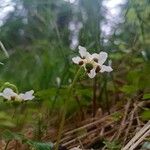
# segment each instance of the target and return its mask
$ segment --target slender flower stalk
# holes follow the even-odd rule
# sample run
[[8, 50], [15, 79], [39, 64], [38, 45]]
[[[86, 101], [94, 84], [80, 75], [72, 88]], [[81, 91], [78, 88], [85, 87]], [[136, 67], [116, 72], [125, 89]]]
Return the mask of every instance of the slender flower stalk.
[[79, 46], [78, 49], [79, 47], [79, 52], [80, 56], [73, 57], [72, 60], [74, 63], [79, 65], [83, 67], [84, 67], [84, 68], [86, 72], [89, 77], [90, 78], [95, 78], [93, 79], [93, 106], [92, 110], [93, 108], [93, 117], [95, 116], [96, 110], [96, 87], [97, 89], [96, 84], [96, 78], [93, 77], [95, 77], [99, 72], [101, 73], [106, 72], [110, 72], [114, 69], [112, 69], [110, 64], [109, 66], [104, 65], [104, 64], [107, 59], [108, 55], [107, 53], [102, 51], [99, 54], [97, 53], [90, 54], [89, 51], [88, 53], [85, 47]]
[[[73, 57], [72, 60], [75, 64], [77, 64], [81, 66], [77, 73], [76, 74], [72, 83], [69, 87], [68, 90], [68, 97], [69, 101], [72, 93], [73, 86], [75, 85], [75, 84], [78, 78], [79, 73], [81, 68], [83, 67], [90, 78], [94, 78], [95, 77], [97, 73], [102, 72], [100, 73], [107, 72], [111, 72], [113, 69], [109, 66], [104, 65], [105, 62], [108, 56], [109, 55], [105, 52], [100, 52], [98, 55], [97, 53], [91, 54], [88, 52], [87, 51], [85, 47], [79, 46], [79, 52], [80, 56]], [[58, 150], [64, 125], [65, 121], [65, 117], [67, 112], [67, 102], [69, 102], [65, 100], [62, 116], [62, 118], [59, 129], [57, 140], [55, 148], [55, 150]], [[96, 105], [96, 83], [94, 83], [95, 85], [94, 89], [93, 102], [93, 110], [95, 109]]]
[[95, 116], [97, 107], [96, 100], [96, 95], [97, 87], [97, 83], [96, 76], [93, 80], [93, 118]]
[[4, 150], [7, 150], [8, 146], [10, 142], [10, 140], [8, 140], [5, 146]]
[[61, 120], [59, 129], [57, 138], [56, 147], [55, 145], [55, 150], [58, 150], [59, 149], [59, 145], [61, 138], [62, 133], [65, 122], [65, 119], [67, 111], [67, 104], [69, 103], [66, 103], [70, 100], [73, 88], [79, 76], [79, 75], [81, 68], [82, 67], [80, 67], [77, 72], [72, 83], [72, 85], [71, 83], [68, 89], [68, 101], [66, 100], [65, 99], [64, 106], [62, 114], [62, 119]]

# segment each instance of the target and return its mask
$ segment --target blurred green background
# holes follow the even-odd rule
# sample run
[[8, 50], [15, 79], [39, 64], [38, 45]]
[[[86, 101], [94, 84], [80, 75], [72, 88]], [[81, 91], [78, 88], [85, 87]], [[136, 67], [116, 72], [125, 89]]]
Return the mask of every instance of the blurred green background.
[[[22, 91], [33, 89], [35, 90], [40, 98], [49, 100], [58, 98], [59, 96], [61, 100], [66, 95], [64, 91], [66, 87], [73, 78], [78, 67], [71, 62], [71, 58], [78, 53], [77, 47], [80, 45], [84, 46], [91, 52], [98, 52], [102, 50], [108, 52], [110, 61], [106, 63], [111, 63], [114, 70], [111, 74], [102, 74], [98, 80], [101, 100], [107, 98], [102, 98], [106, 91], [110, 93], [110, 97], [113, 95], [111, 99], [120, 100], [123, 93], [126, 96], [130, 96], [140, 92], [145, 93], [149, 93], [150, 81], [149, 74], [150, 76], [150, 35], [149, 31], [150, 21], [150, 4], [149, 0], [68, 0], [1, 0], [3, 1], [0, 5], [0, 39], [10, 55], [8, 59], [1, 50], [0, 55], [0, 61], [5, 64], [0, 66], [0, 84], [3, 85], [6, 81], [14, 84]], [[90, 100], [91, 92], [91, 80], [86, 76], [80, 76], [77, 94], [82, 95], [83, 99]], [[58, 85], [59, 77], [61, 81], [61, 85]]]

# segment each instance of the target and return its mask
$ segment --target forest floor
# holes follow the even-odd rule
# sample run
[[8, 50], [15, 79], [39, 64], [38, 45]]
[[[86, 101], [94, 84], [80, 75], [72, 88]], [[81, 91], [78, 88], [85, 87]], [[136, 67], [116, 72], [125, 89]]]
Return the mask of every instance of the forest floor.
[[[110, 112], [104, 112], [99, 108], [96, 113], [95, 117], [91, 116], [91, 113], [82, 114], [83, 112], [76, 114], [70, 118], [67, 119], [65, 124], [60, 143], [60, 150], [70, 150], [68, 149], [77, 150], [83, 149], [110, 150], [147, 150], [143, 148], [144, 143], [150, 139], [150, 121], [144, 121], [139, 114], [143, 108], [150, 108], [150, 101], [146, 100], [147, 101], [134, 101], [128, 100], [125, 105], [118, 108], [118, 106], [113, 106], [110, 110]], [[57, 127], [50, 127], [41, 138], [42, 142], [47, 142], [51, 141], [55, 144], [57, 137]], [[30, 148], [23, 144], [20, 143], [13, 140], [8, 144], [7, 150], [27, 150]], [[25, 136], [28, 138], [33, 138], [33, 129], [26, 129]], [[0, 150], [5, 150], [6, 142], [2, 140], [0, 142]]]
[[111, 149], [120, 150], [118, 149], [127, 150], [140, 149], [141, 145], [150, 137], [150, 121], [143, 121], [139, 115], [139, 111], [140, 112], [142, 108], [145, 108], [150, 106], [150, 101], [146, 101], [134, 102], [128, 101], [125, 106], [119, 109], [115, 109], [114, 107], [110, 110], [110, 114], [106, 113], [102, 114], [102, 110], [98, 108], [98, 110], [95, 117], [86, 116], [86, 119], [79, 123], [77, 127], [72, 128], [74, 124], [72, 124], [70, 129], [66, 126], [61, 140], [62, 146], [66, 147], [68, 149], [79, 146], [82, 149], [97, 149], [102, 150]]

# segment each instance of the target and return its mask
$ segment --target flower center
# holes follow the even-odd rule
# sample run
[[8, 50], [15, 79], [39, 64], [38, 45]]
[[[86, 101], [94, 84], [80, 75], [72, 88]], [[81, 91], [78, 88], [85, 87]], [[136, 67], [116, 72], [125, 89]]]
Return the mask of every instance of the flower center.
[[85, 67], [87, 70], [87, 72], [91, 72], [89, 71], [93, 69], [93, 65], [90, 63], [86, 63]]

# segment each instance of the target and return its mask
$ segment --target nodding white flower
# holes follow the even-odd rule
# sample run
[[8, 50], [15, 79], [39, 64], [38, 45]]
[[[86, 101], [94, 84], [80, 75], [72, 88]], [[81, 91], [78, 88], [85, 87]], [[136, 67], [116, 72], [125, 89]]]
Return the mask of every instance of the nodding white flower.
[[108, 56], [109, 55], [105, 52], [101, 51], [99, 54], [95, 53], [91, 54], [88, 52], [87, 51], [85, 47], [79, 46], [79, 51], [80, 57], [78, 56], [72, 58], [72, 61], [76, 64], [81, 65], [79, 66], [83, 66], [87, 73], [90, 78], [94, 78], [98, 72], [102, 72], [100, 73], [107, 72], [111, 72], [113, 69], [109, 66], [104, 65], [105, 62]]
[[14, 92], [11, 88], [5, 88], [1, 94], [0, 92], [0, 96], [1, 96], [8, 100], [16, 100], [14, 99], [18, 98], [18, 94]]
[[24, 101], [31, 100], [35, 98], [35, 96], [33, 96], [34, 91], [33, 90], [29, 90], [31, 91], [28, 91], [24, 93], [20, 93], [19, 95], [19, 99], [23, 100]]
[[0, 97], [1, 95], [4, 99], [18, 101], [24, 101], [31, 100], [36, 96], [33, 96], [34, 91], [33, 90], [25, 92], [24, 94], [22, 93], [18, 94], [14, 92], [11, 88], [5, 88], [1, 94], [0, 92]]

